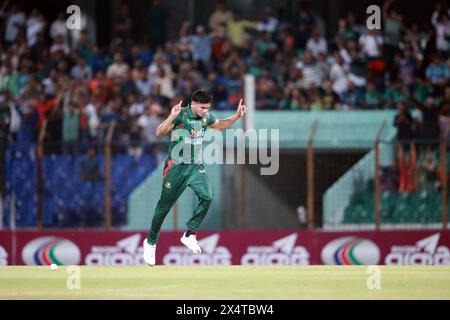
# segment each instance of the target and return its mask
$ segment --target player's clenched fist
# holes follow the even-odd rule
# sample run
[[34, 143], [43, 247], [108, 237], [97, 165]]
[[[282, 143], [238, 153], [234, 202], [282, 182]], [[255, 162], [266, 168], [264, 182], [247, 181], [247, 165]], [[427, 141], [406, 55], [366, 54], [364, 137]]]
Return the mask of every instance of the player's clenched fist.
[[171, 116], [175, 118], [180, 114], [182, 107], [181, 108], [182, 102], [182, 100], [180, 100], [180, 102], [171, 109]]

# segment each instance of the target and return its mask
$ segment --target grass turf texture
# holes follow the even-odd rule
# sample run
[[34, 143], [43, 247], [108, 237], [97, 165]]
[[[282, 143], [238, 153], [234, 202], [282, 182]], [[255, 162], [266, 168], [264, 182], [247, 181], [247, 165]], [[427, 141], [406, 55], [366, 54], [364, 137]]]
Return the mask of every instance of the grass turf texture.
[[381, 276], [381, 290], [371, 290], [367, 289], [367, 267], [363, 266], [190, 266], [163, 266], [97, 267], [81, 266], [81, 290], [69, 290], [66, 285], [68, 277], [67, 267], [61, 265], [56, 272], [47, 267], [0, 267], [0, 299], [165, 299], [169, 300], [186, 299], [317, 299], [450, 299], [450, 267], [380, 266]]

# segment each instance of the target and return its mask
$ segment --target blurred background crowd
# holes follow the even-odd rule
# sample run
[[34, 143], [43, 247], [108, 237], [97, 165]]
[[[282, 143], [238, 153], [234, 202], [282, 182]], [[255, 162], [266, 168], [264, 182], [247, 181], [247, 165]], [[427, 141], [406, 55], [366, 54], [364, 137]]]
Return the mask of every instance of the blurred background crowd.
[[250, 73], [256, 77], [256, 109], [261, 110], [346, 110], [399, 109], [396, 123], [401, 141], [416, 138], [433, 139], [439, 136], [439, 123], [447, 120], [450, 94], [449, 80], [450, 12], [447, 2], [438, 2], [433, 12], [426, 12], [428, 23], [405, 23], [402, 14], [393, 9], [395, 1], [387, 0], [382, 5], [382, 30], [368, 30], [363, 19], [357, 19], [354, 12], [348, 12], [340, 18], [331, 35], [326, 37], [318, 15], [312, 11], [308, 2], [302, 2], [293, 20], [284, 19], [282, 11], [266, 7], [259, 19], [243, 19], [239, 11], [217, 0], [206, 25], [194, 25], [189, 21], [184, 21], [176, 37], [168, 37], [167, 23], [170, 13], [160, 1], [153, 1], [148, 16], [148, 32], [146, 41], [131, 41], [131, 16], [126, 2], [121, 4], [112, 23], [112, 42], [107, 46], [100, 46], [93, 42], [86, 30], [67, 30], [65, 12], [60, 12], [54, 20], [45, 19], [38, 7], [26, 11], [13, 1], [2, 2], [0, 9], [0, 47], [1, 133], [3, 141], [36, 141], [39, 130], [45, 121], [47, 127], [45, 141], [103, 141], [109, 123], [116, 123], [113, 140], [127, 143], [131, 141], [155, 142], [155, 128], [173, 104], [181, 98], [187, 103], [191, 92], [201, 86], [211, 90], [214, 100], [213, 108], [220, 110], [234, 109], [243, 91], [243, 76]]

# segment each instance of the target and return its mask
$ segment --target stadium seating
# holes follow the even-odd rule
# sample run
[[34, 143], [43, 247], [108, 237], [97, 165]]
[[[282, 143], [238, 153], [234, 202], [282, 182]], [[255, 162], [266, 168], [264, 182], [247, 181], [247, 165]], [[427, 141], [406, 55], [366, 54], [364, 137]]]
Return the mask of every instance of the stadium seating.
[[[439, 223], [441, 220], [441, 193], [422, 190], [411, 193], [405, 193], [385, 191], [381, 193], [381, 222], [393, 224], [416, 223]], [[374, 223], [374, 206], [373, 191], [366, 187], [366, 189], [353, 195], [349, 204], [345, 209], [343, 224], [349, 224]]]
[[[44, 184], [43, 197], [43, 223], [45, 227], [103, 227], [104, 217], [105, 180], [101, 179], [96, 181], [84, 181], [80, 179], [77, 166], [82, 156], [78, 155], [69, 155], [53, 154], [44, 156], [43, 165]], [[4, 223], [9, 225], [9, 216], [11, 203], [15, 203], [16, 227], [33, 227], [37, 225], [37, 165], [35, 159], [33, 146], [16, 145], [7, 152], [7, 195], [4, 201]], [[116, 154], [112, 156], [111, 181], [112, 223], [116, 227], [126, 224], [127, 200], [129, 195], [157, 166], [155, 157], [150, 154], [143, 154], [138, 160], [126, 154]], [[104, 168], [104, 157], [99, 155], [100, 168]]]

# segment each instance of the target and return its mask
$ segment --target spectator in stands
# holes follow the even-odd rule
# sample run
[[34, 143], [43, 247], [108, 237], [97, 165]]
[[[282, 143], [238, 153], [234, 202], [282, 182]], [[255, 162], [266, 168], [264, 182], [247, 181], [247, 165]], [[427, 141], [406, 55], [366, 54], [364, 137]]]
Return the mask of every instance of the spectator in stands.
[[132, 22], [131, 18], [129, 14], [129, 6], [125, 3], [121, 3], [120, 10], [116, 16], [115, 15], [112, 31], [112, 36], [115, 40], [124, 45], [128, 46], [131, 40], [131, 26]]
[[397, 56], [396, 60], [398, 72], [398, 77], [408, 89], [409, 93], [413, 93], [415, 82], [415, 78], [417, 63], [415, 56], [413, 54], [413, 50], [410, 45], [406, 45], [404, 50], [402, 54]]
[[190, 41], [191, 45], [190, 46], [192, 54], [192, 58], [195, 63], [196, 68], [204, 74], [206, 74], [209, 68], [209, 62], [211, 57], [212, 47], [212, 35], [206, 33], [205, 28], [200, 25], [195, 28], [195, 35], [190, 36]]
[[[65, 12], [60, 12], [59, 17], [51, 24], [34, 8], [26, 21], [21, 16], [25, 14], [14, 4], [5, 2], [0, 9], [0, 17], [5, 22], [3, 35], [13, 39], [8, 46], [0, 48], [0, 88], [10, 90], [21, 111], [37, 112], [38, 123], [42, 123], [42, 114], [38, 106], [48, 101], [40, 101], [41, 94], [55, 97], [61, 89], [62, 84], [76, 82], [73, 86], [64, 86], [66, 104], [80, 91], [84, 97], [80, 107], [80, 123], [84, 123], [85, 133], [78, 138], [85, 140], [89, 129], [89, 138], [102, 138], [96, 134], [99, 124], [119, 96], [124, 102], [132, 95], [138, 104], [147, 98], [161, 104], [165, 113], [170, 100], [177, 96], [184, 97], [190, 91], [201, 86], [209, 87], [214, 94], [215, 107], [223, 110], [233, 108], [242, 92], [242, 76], [247, 72], [256, 76], [257, 108], [268, 108], [304, 110], [355, 108], [394, 108], [399, 103], [424, 106], [428, 96], [432, 95], [439, 110], [444, 103], [449, 74], [445, 59], [447, 54], [441, 49], [435, 57], [437, 42], [442, 43], [442, 30], [449, 8], [443, 3], [438, 4], [431, 20], [438, 25], [430, 25], [431, 31], [416, 22], [399, 33], [403, 18], [394, 9], [396, 3], [387, 2], [385, 12], [387, 19], [384, 39], [375, 31], [366, 32], [365, 27], [357, 24], [354, 13], [350, 11], [340, 19], [337, 26], [326, 26], [331, 33], [336, 29], [336, 37], [324, 39], [319, 36], [319, 20], [306, 5], [302, 4], [294, 23], [274, 15], [269, 9], [257, 22], [246, 22], [237, 15], [233, 18], [222, 1], [210, 17], [211, 35], [201, 26], [190, 36], [188, 24], [185, 33], [180, 32], [180, 36], [165, 42], [165, 32], [160, 32], [169, 17], [157, 0], [152, 3], [153, 23], [158, 26], [152, 32], [151, 53], [145, 43], [130, 47], [116, 46], [113, 41], [110, 46], [100, 47], [90, 42], [86, 31], [80, 31], [79, 38], [71, 49], [65, 24]], [[395, 68], [390, 77], [385, 77], [387, 69], [382, 58], [384, 41], [384, 50], [400, 52], [395, 58]], [[132, 114], [128, 108], [135, 103], [122, 103], [119, 109], [122, 136], [126, 137], [132, 126], [121, 118]], [[63, 111], [59, 110], [45, 116], [56, 118], [52, 123], [55, 139], [62, 139]], [[121, 19], [127, 27], [131, 24], [127, 4], [121, 7], [124, 16], [115, 20], [114, 35], [120, 37]], [[386, 99], [380, 98], [379, 92], [386, 92]], [[50, 25], [46, 30], [42, 25]], [[54, 40], [47, 44], [46, 39]]]
[[305, 106], [306, 104], [305, 100], [301, 93], [299, 89], [295, 87], [289, 87], [291, 88], [286, 88], [282, 99], [280, 102], [280, 108], [283, 110], [299, 110]]
[[312, 53], [308, 49], [297, 63], [296, 67], [301, 71], [303, 80], [302, 88], [306, 89], [312, 86], [319, 86], [323, 83], [324, 77], [315, 60]]
[[376, 30], [370, 30], [370, 29], [366, 31], [366, 33], [361, 35], [359, 39], [359, 43], [362, 47], [362, 51], [368, 59], [373, 60], [381, 57], [382, 53], [382, 49], [383, 41], [382, 37], [378, 34]]
[[295, 47], [298, 49], [305, 50], [307, 42], [311, 35], [312, 31], [316, 25], [316, 18], [314, 14], [310, 11], [309, 2], [302, 2], [298, 14], [296, 18], [296, 34], [295, 39], [296, 37], [296, 43]]
[[341, 102], [345, 97], [345, 95], [348, 89], [349, 80], [348, 77], [348, 66], [346, 65], [344, 60], [340, 54], [336, 54], [335, 57], [336, 59], [330, 70], [330, 74], [329, 75], [330, 79], [333, 83], [333, 88], [334, 92], [338, 95]]
[[399, 103], [406, 103], [409, 97], [409, 93], [407, 89], [401, 80], [396, 80], [393, 84], [393, 85], [386, 88], [384, 97], [385, 103], [386, 108], [394, 109], [397, 105]]
[[92, 77], [92, 71], [90, 67], [91, 66], [86, 65], [85, 60], [82, 58], [78, 58], [78, 63], [74, 66], [72, 67], [71, 72], [71, 76], [76, 80], [82, 81], [85, 80], [90, 80]]
[[398, 166], [396, 161], [392, 161], [390, 166], [382, 167], [381, 180], [381, 192], [396, 192], [398, 191], [399, 183], [399, 175]]
[[437, 53], [435, 53], [432, 62], [431, 62], [426, 69], [426, 77], [431, 80], [431, 82], [434, 86], [439, 87], [445, 85], [448, 81], [450, 77], [450, 74], [449, 67], [443, 62], [441, 54]]
[[438, 142], [437, 140], [440, 136], [439, 120], [440, 108], [435, 102], [433, 96], [428, 96], [426, 100], [424, 105], [418, 105], [420, 111], [422, 115], [421, 134], [421, 138], [427, 142], [430, 146], [437, 144]]
[[9, 90], [14, 98], [18, 97], [20, 88], [20, 76], [18, 72], [14, 69], [13, 64], [9, 63], [1, 70], [0, 75], [0, 90]]
[[103, 176], [101, 172], [100, 163], [96, 156], [96, 151], [94, 147], [89, 147], [86, 154], [80, 160], [78, 164], [78, 175], [81, 180], [86, 182], [91, 181], [97, 181], [103, 179]]
[[450, 36], [450, 10], [446, 2], [438, 2], [436, 5], [436, 9], [432, 15], [431, 20], [432, 23], [435, 28], [436, 38], [436, 49], [442, 53], [443, 55], [448, 56], [449, 46], [450, 40], [449, 42]]
[[114, 56], [114, 63], [109, 66], [106, 74], [108, 78], [115, 80], [119, 80], [124, 78], [125, 74], [129, 72], [129, 68], [128, 64], [124, 61], [123, 56], [121, 53], [116, 53]]
[[437, 162], [432, 152], [427, 152], [422, 161], [420, 165], [420, 180], [421, 186], [424, 190], [429, 191], [438, 191], [440, 187], [439, 174], [439, 170]]
[[378, 91], [374, 82], [369, 82], [367, 85], [367, 89], [364, 95], [364, 99], [363, 108], [366, 109], [382, 109], [384, 100], [383, 95], [382, 93]]
[[[10, 108], [11, 98], [9, 91], [3, 90], [0, 93], [0, 148], [2, 151], [5, 150], [7, 143], [9, 139], [9, 134], [10, 130], [9, 129], [11, 121], [11, 112]], [[2, 152], [2, 156], [4, 155]]]
[[80, 114], [78, 106], [73, 102], [69, 102], [67, 109], [64, 113], [63, 118], [63, 138], [65, 153], [76, 153], [77, 149], [76, 145], [79, 138], [80, 118]]
[[127, 146], [127, 153], [131, 156], [136, 160], [138, 160], [141, 156], [143, 152], [142, 143], [141, 145], [142, 139], [142, 131], [136, 119], [132, 119], [130, 128], [131, 127], [129, 131], [129, 138]]
[[45, 27], [46, 23], [42, 15], [37, 8], [33, 8], [27, 20], [26, 25], [27, 29], [26, 33], [27, 39], [27, 47], [31, 47], [36, 43], [38, 34], [44, 32]]
[[257, 29], [257, 22], [242, 19], [239, 10], [233, 10], [232, 15], [232, 19], [227, 20], [227, 30], [228, 36], [234, 45], [239, 48], [243, 46], [244, 42], [244, 34], [246, 29]]
[[325, 54], [327, 53], [327, 43], [325, 39], [326, 38], [321, 37], [319, 32], [317, 29], [313, 29], [311, 36], [308, 40], [306, 45], [306, 49], [310, 51], [315, 58], [317, 58], [318, 57], [320, 53]]
[[414, 103], [419, 104], [424, 104], [428, 96], [432, 95], [434, 91], [430, 79], [427, 79], [423, 80], [422, 78], [418, 77], [415, 80], [415, 86], [413, 98]]
[[208, 24], [213, 33], [223, 35], [225, 35], [228, 21], [232, 18], [232, 13], [226, 9], [224, 1], [220, 0], [222, 1], [217, 1], [215, 5], [215, 9], [210, 16]]
[[50, 49], [50, 53], [61, 52], [62, 54], [66, 56], [70, 53], [70, 49], [66, 42], [65, 43], [65, 39], [63, 35], [57, 35], [54, 40], [54, 42]]
[[8, 48], [15, 42], [18, 37], [24, 30], [26, 22], [26, 17], [25, 13], [21, 9], [20, 4], [13, 3], [9, 12], [8, 13], [8, 17], [6, 21], [5, 40], [5, 46]]
[[68, 43], [68, 30], [66, 24], [65, 13], [62, 11], [60, 11], [57, 16], [57, 17], [52, 23], [50, 27], [50, 35], [54, 42], [59, 42], [62, 37], [62, 43]]
[[384, 32], [384, 44], [383, 51], [389, 72], [394, 69], [394, 57], [398, 54], [400, 49], [398, 45], [401, 39], [402, 21], [402, 16], [396, 11], [391, 7], [395, 0], [386, 0], [383, 5]]
[[361, 34], [366, 30], [366, 26], [360, 25], [359, 26], [356, 22], [355, 16], [352, 12], [348, 12], [345, 18], [340, 19], [338, 22], [338, 34], [341, 36], [345, 43], [349, 41], [358, 42], [358, 40]]
[[338, 95], [334, 92], [332, 87], [332, 83], [330, 80], [326, 80], [323, 87], [323, 90], [321, 94], [322, 104], [324, 109], [327, 110], [333, 110], [338, 108], [339, 103], [339, 99]]
[[158, 103], [153, 103], [149, 106], [148, 106], [144, 112], [139, 118], [137, 123], [141, 129], [143, 134], [144, 141], [148, 143], [153, 143], [157, 141], [156, 132], [156, 127], [160, 124], [161, 120], [162, 107]]
[[405, 103], [398, 103], [398, 112], [394, 119], [394, 125], [397, 129], [397, 135], [396, 139], [402, 145], [411, 143], [411, 141], [415, 138], [414, 125], [414, 120]]
[[267, 32], [271, 38], [277, 29], [279, 24], [278, 20], [275, 16], [272, 9], [273, 8], [267, 7], [264, 10], [263, 16], [259, 21], [257, 27], [258, 32]]

